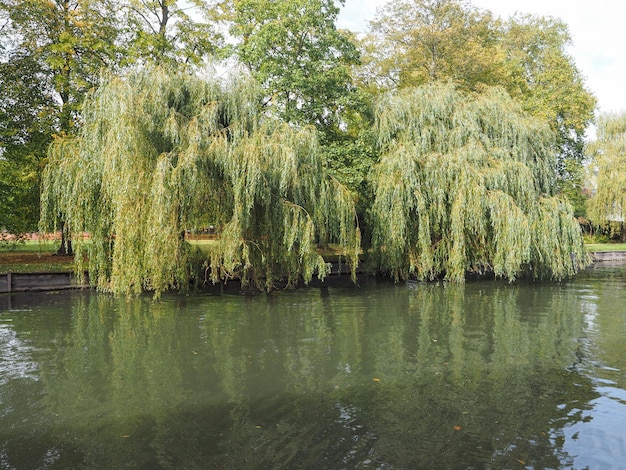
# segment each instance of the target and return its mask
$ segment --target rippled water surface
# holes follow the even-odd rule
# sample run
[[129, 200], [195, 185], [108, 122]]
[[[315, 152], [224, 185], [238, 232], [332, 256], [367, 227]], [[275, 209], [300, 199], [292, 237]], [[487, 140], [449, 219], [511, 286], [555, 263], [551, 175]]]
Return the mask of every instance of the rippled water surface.
[[626, 458], [626, 268], [592, 269], [567, 282], [556, 284], [473, 282], [461, 287], [417, 283], [398, 286], [365, 282], [360, 288], [335, 288], [277, 292], [267, 296], [222, 295], [128, 300], [87, 292], [74, 292], [0, 296], [0, 469], [60, 468], [263, 468], [371, 468], [394, 469], [433, 468], [529, 468], [622, 469]]

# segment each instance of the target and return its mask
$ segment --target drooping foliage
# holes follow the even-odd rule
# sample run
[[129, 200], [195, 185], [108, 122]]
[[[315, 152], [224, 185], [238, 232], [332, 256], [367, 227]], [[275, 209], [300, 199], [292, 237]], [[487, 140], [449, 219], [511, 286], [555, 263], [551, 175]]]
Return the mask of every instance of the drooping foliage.
[[490, 89], [481, 95], [466, 94], [449, 85], [431, 84], [390, 94], [381, 102], [378, 112], [377, 131], [382, 153], [381, 161], [371, 174], [376, 196], [371, 211], [373, 260], [376, 267], [398, 278], [416, 277], [423, 280], [441, 277], [462, 282], [467, 272], [482, 272], [493, 270], [497, 276], [511, 279], [527, 271], [533, 276], [559, 278], [572, 274], [587, 263], [580, 230], [570, 206], [561, 196], [554, 196], [556, 184], [554, 137], [548, 126], [528, 117], [506, 93], [498, 89]]
[[259, 91], [248, 79], [219, 81], [163, 70], [153, 70], [120, 78], [111, 78], [87, 99], [83, 113], [84, 126], [78, 138], [59, 140], [51, 147], [50, 160], [45, 172], [42, 201], [42, 230], [54, 227], [54, 216], [61, 211], [76, 234], [89, 232], [89, 242], [76, 235], [75, 248], [80, 270], [84, 251], [88, 253], [90, 281], [102, 290], [136, 293], [146, 289], [158, 292], [176, 287], [185, 289], [192, 274], [193, 255], [183, 236], [186, 230], [213, 225], [220, 227], [220, 238], [211, 246], [205, 264], [207, 278], [215, 282], [235, 278], [268, 289], [279, 276], [294, 282], [301, 278], [307, 283], [315, 273], [323, 279], [329, 267], [315, 249], [318, 243], [339, 243], [355, 267], [360, 241], [352, 200], [346, 189], [328, 176], [313, 129], [299, 128], [263, 117], [259, 112]]
[[589, 167], [591, 180], [594, 187], [592, 196], [587, 202], [587, 209], [589, 217], [596, 226], [607, 226], [611, 231], [620, 233], [622, 239], [626, 239], [626, 225], [624, 221], [626, 213], [626, 113], [619, 114], [604, 114], [599, 117], [597, 124], [597, 139], [589, 145], [589, 151], [592, 157], [592, 161]]

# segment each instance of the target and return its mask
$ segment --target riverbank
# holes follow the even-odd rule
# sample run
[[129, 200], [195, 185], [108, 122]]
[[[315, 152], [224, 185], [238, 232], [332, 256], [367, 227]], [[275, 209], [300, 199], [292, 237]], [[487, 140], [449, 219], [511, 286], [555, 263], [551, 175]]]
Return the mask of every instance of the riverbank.
[[590, 252], [594, 263], [613, 263], [626, 264], [626, 251], [598, 251], [594, 252]]
[[[50, 253], [21, 252], [0, 253], [0, 293], [47, 291], [87, 288], [89, 287], [87, 274], [82, 281], [78, 279], [73, 271], [73, 259], [69, 257], [60, 257]], [[626, 265], [626, 251], [596, 251], [591, 253], [594, 265]], [[336, 267], [324, 283], [313, 279], [311, 285], [315, 287], [341, 285], [346, 285], [351, 283], [349, 273], [339, 273]], [[218, 293], [227, 292], [234, 292], [240, 290], [238, 283], [233, 281], [228, 285], [210, 285], [209, 289]]]

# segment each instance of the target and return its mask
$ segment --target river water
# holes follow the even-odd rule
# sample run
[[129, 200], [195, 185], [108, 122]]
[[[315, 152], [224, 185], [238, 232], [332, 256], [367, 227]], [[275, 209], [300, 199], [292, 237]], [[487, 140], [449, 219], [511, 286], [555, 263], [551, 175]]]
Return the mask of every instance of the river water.
[[415, 283], [396, 285], [363, 280], [360, 288], [303, 289], [255, 296], [235, 295], [167, 296], [157, 303], [149, 298], [119, 299], [86, 291], [0, 296], [0, 469], [66, 468], [223, 469], [307, 468], [312, 469], [529, 468], [622, 469], [626, 460], [626, 267], [591, 269], [564, 283], [533, 283], [469, 282], [464, 286]]

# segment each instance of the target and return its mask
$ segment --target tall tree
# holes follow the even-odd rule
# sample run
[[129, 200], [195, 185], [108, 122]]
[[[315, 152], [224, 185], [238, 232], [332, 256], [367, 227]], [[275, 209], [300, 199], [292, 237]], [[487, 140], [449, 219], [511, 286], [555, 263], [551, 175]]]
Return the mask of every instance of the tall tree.
[[96, 84], [101, 70], [115, 64], [119, 57], [115, 46], [117, 31], [114, 0], [1, 0], [0, 9], [6, 21], [2, 30], [3, 54], [1, 68], [2, 111], [8, 120], [3, 123], [3, 137], [2, 148], [5, 165], [11, 165], [16, 175], [29, 175], [14, 179], [7, 189], [13, 194], [13, 209], [35, 214], [39, 212], [36, 194], [39, 187], [40, 172], [46, 157], [46, 147], [53, 135], [72, 134], [77, 123], [78, 113], [85, 93]]
[[337, 30], [335, 25], [339, 11], [336, 0], [232, 0], [233, 22], [231, 32], [239, 41], [236, 49], [238, 58], [251, 72], [265, 90], [265, 103], [270, 111], [276, 111], [281, 118], [301, 125], [310, 124], [327, 133], [336, 131], [340, 123], [339, 114], [351, 97], [350, 66], [358, 61], [358, 52], [347, 34]]
[[439, 80], [452, 80], [463, 88], [474, 89], [483, 85], [494, 85], [500, 83], [504, 76], [504, 55], [498, 47], [499, 34], [498, 25], [489, 12], [473, 7], [468, 0], [395, 0], [385, 5], [371, 25], [370, 35], [363, 42], [372, 56], [367, 59], [371, 65], [368, 80], [374, 79], [383, 89], [416, 86]]
[[585, 265], [587, 259], [582, 240], [581, 231], [569, 205], [562, 197], [554, 196], [555, 188], [553, 146], [554, 136], [548, 127], [525, 113], [507, 94], [497, 89], [490, 89], [480, 95], [462, 93], [450, 85], [432, 84], [413, 89], [407, 88], [384, 98], [378, 112], [377, 130], [383, 155], [372, 176], [376, 197], [371, 212], [373, 231], [372, 254], [375, 266], [399, 279], [414, 276], [420, 279], [444, 278], [462, 282], [467, 272], [494, 271], [496, 276], [512, 279], [521, 274], [559, 279], [572, 274]]
[[626, 214], [626, 112], [617, 114], [604, 114], [599, 117], [597, 123], [597, 140], [589, 144], [588, 148], [593, 160], [588, 167], [593, 188], [592, 197], [587, 201], [589, 217], [596, 226], [608, 229], [619, 234], [622, 240], [626, 242], [626, 226], [625, 222]]
[[8, 11], [10, 23], [10, 37], [13, 44], [9, 51], [10, 55], [16, 54], [30, 57], [40, 65], [42, 74], [40, 78], [57, 104], [58, 132], [70, 132], [75, 124], [76, 113], [86, 92], [96, 84], [101, 70], [113, 66], [118, 58], [116, 49], [117, 21], [114, 13], [117, 9], [111, 0], [3, 0], [2, 7]]
[[39, 63], [30, 56], [12, 55], [4, 62], [0, 63], [0, 228], [16, 235], [36, 230], [39, 217], [39, 176], [47, 148], [52, 139], [51, 130], [55, 128], [56, 121], [55, 116], [57, 108], [52, 98], [47, 92], [45, 83], [40, 80], [41, 68]]
[[360, 58], [351, 33], [337, 29], [336, 22], [342, 0], [232, 0], [225, 3], [230, 10], [232, 22], [231, 33], [237, 40], [234, 50], [239, 62], [243, 63], [264, 90], [263, 102], [266, 112], [298, 126], [313, 125], [317, 130], [332, 175], [358, 196], [359, 213], [363, 214], [367, 202], [363, 195], [367, 193], [366, 175], [374, 159], [375, 153], [365, 130], [371, 125], [369, 105], [365, 96], [352, 83], [352, 68]]
[[65, 213], [74, 230], [90, 232], [88, 244], [77, 238], [77, 260], [80, 268], [82, 250], [88, 250], [90, 281], [105, 290], [136, 293], [148, 288], [158, 293], [170, 287], [188, 288], [192, 255], [183, 235], [185, 230], [214, 224], [222, 227], [220, 241], [212, 246], [205, 262], [209, 279], [215, 282], [236, 277], [268, 290], [276, 279], [285, 277], [291, 282], [310, 281], [315, 272], [322, 279], [328, 272], [328, 266], [316, 250], [316, 243], [338, 242], [356, 267], [360, 238], [352, 200], [345, 188], [327, 174], [314, 129], [300, 128], [260, 116], [258, 89], [248, 81], [231, 81], [221, 86], [217, 80], [204, 81], [192, 75], [157, 69], [108, 80], [86, 103], [80, 136], [55, 142], [44, 177], [42, 228], [53, 226], [56, 213]]

